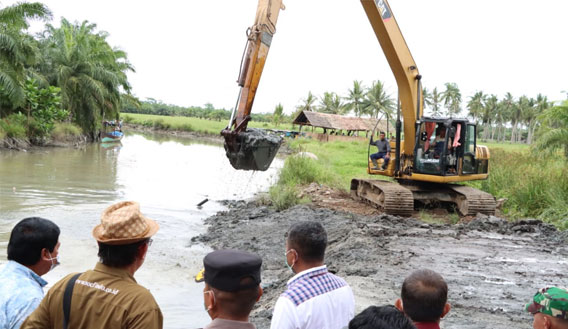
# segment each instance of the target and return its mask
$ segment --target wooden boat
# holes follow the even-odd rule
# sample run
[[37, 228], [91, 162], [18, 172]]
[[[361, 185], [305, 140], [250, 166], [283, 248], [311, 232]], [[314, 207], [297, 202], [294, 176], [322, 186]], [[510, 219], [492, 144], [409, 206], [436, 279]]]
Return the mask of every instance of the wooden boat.
[[123, 138], [124, 134], [120, 131], [116, 130], [118, 131], [108, 132], [110, 133], [104, 133], [101, 139], [101, 143], [107, 143], [118, 142]]

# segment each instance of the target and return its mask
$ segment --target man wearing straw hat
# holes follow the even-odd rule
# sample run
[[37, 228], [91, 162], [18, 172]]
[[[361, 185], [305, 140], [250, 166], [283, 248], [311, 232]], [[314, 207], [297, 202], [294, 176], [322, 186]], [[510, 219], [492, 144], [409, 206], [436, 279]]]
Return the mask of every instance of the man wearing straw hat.
[[142, 265], [151, 242], [150, 238], [160, 229], [157, 223], [141, 214], [138, 202], [121, 202], [107, 208], [102, 214], [101, 223], [94, 228], [92, 233], [99, 246], [98, 254], [100, 261], [94, 269], [81, 273], [68, 275], [51, 288], [36, 310], [26, 319], [21, 328], [108, 328], [162, 328], [163, 318], [160, 308], [149, 291], [137, 283], [133, 276]]

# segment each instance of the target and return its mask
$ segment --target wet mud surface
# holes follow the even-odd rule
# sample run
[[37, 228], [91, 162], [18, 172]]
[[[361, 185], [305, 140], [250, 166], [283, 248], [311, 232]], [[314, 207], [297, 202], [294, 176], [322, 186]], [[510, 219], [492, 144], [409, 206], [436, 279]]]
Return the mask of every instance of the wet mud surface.
[[193, 238], [191, 244], [203, 243], [216, 249], [233, 248], [255, 252], [263, 258], [263, 285], [265, 293], [253, 312], [251, 320], [260, 329], [269, 328], [272, 309], [277, 298], [292, 275], [285, 266], [284, 249], [284, 235], [289, 226], [296, 221], [313, 220], [322, 222], [328, 233], [329, 242], [325, 261], [329, 269], [345, 279], [353, 289], [356, 300], [356, 314], [371, 305], [393, 304], [398, 297], [403, 280], [413, 270], [427, 268], [437, 271], [446, 279], [449, 287], [449, 301], [452, 305], [452, 310], [441, 323], [441, 328], [531, 328], [532, 317], [523, 311], [524, 304], [529, 301], [538, 288], [551, 285], [568, 286], [568, 232], [557, 232], [554, 227], [536, 220], [509, 222], [499, 218], [480, 215], [463, 224], [428, 224], [412, 218], [404, 218], [382, 214], [357, 214], [305, 205], [278, 212], [268, 207], [244, 202], [228, 202], [229, 210], [207, 218], [208, 232]]

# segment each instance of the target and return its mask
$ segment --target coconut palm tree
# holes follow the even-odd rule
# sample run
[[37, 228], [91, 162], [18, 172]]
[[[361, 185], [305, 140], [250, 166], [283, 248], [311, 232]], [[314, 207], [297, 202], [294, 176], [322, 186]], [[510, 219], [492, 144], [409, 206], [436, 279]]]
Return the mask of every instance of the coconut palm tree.
[[514, 99], [511, 93], [507, 92], [504, 97], [500, 102], [497, 108], [496, 119], [498, 126], [497, 141], [505, 142], [505, 123], [508, 122], [512, 115], [514, 103]]
[[511, 143], [519, 141], [522, 139], [522, 134], [519, 127], [522, 119], [522, 113], [527, 110], [525, 109], [529, 103], [529, 98], [523, 94], [518, 101], [514, 103], [512, 107], [511, 118], [512, 129], [511, 136]]
[[364, 114], [362, 106], [364, 95], [364, 88], [362, 86], [360, 81], [354, 80], [353, 83], [353, 88], [348, 90], [348, 96], [345, 98], [348, 102], [345, 104], [349, 110], [353, 110], [356, 116], [359, 117]]
[[498, 103], [498, 99], [496, 95], [491, 95], [487, 97], [483, 106], [482, 119], [484, 130], [483, 136], [482, 138], [486, 140], [490, 138], [490, 131], [491, 133], [491, 138], [493, 141], [494, 132], [492, 124], [495, 116], [495, 112], [497, 111]]
[[394, 99], [386, 92], [384, 85], [381, 81], [375, 81], [372, 85], [368, 90], [363, 101], [363, 108], [364, 112], [368, 114], [374, 118], [379, 118], [380, 113], [384, 113], [387, 118], [392, 118], [393, 114], [396, 109], [396, 103]]
[[434, 88], [431, 94], [431, 104], [430, 104], [433, 116], [438, 117], [442, 115], [441, 109], [442, 97], [442, 93], [438, 92], [437, 88]]
[[470, 101], [467, 104], [468, 114], [476, 123], [478, 120], [482, 115], [484, 108], [484, 103], [486, 102], [487, 96], [481, 91], [477, 91], [474, 95], [470, 97]]
[[539, 123], [539, 119], [540, 115], [546, 111], [552, 105], [548, 101], [546, 96], [539, 93], [534, 101], [534, 105], [530, 112], [526, 113], [525, 117], [528, 131], [527, 144], [531, 144], [533, 141], [535, 132]]
[[432, 105], [432, 93], [425, 87], [424, 86], [422, 91], [423, 103], [423, 109], [426, 110], [426, 108]]
[[458, 114], [461, 110], [461, 93], [456, 83], [445, 83], [446, 90], [442, 94], [442, 98], [446, 107], [448, 111], [448, 115], [451, 117]]
[[565, 159], [568, 160], [568, 101], [564, 101], [561, 105], [555, 106], [548, 109], [542, 114], [541, 113], [540, 118], [545, 124], [545, 129], [546, 129], [538, 139], [535, 145], [536, 150], [546, 150], [553, 152], [563, 148]]
[[292, 120], [295, 120], [302, 111], [315, 111], [317, 110], [315, 104], [317, 98], [313, 96], [313, 94], [309, 90], [308, 95], [306, 98], [301, 100], [301, 104], [296, 106], [296, 110], [292, 115]]
[[320, 99], [320, 105], [319, 112], [327, 113], [332, 114], [336, 114], [340, 115], [346, 113], [346, 108], [342, 101], [340, 96], [334, 92], [324, 92], [324, 95]]
[[46, 6], [40, 3], [19, 3], [14, 5], [0, 9], [0, 115], [2, 103], [12, 108], [22, 106], [25, 100], [24, 89], [24, 83], [27, 75], [26, 69], [35, 64], [37, 52], [33, 38], [24, 32], [29, 26], [29, 20], [36, 19], [46, 20], [51, 18], [51, 13]]
[[126, 72], [135, 70], [128, 61], [125, 52], [112, 48], [106, 41], [108, 34], [104, 32], [96, 32], [96, 25], [85, 21], [80, 24], [72, 24], [63, 18], [59, 29], [48, 24], [44, 34], [40, 39], [45, 61], [41, 64], [41, 69], [51, 84], [61, 87], [62, 104], [71, 114], [75, 122], [81, 126], [84, 132], [95, 138], [103, 118], [117, 118], [121, 104], [121, 92], [130, 93], [130, 85], [127, 79]]

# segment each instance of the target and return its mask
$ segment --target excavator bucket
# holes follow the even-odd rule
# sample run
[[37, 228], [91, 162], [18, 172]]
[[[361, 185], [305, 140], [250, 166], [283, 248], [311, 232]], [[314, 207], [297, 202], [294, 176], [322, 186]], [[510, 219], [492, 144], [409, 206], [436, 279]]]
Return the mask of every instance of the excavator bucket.
[[255, 170], [264, 171], [269, 168], [282, 142], [282, 138], [277, 135], [269, 133], [262, 129], [248, 128], [245, 132], [233, 133], [230, 135], [225, 135], [225, 141], [224, 145], [227, 157], [234, 169], [241, 170]]

